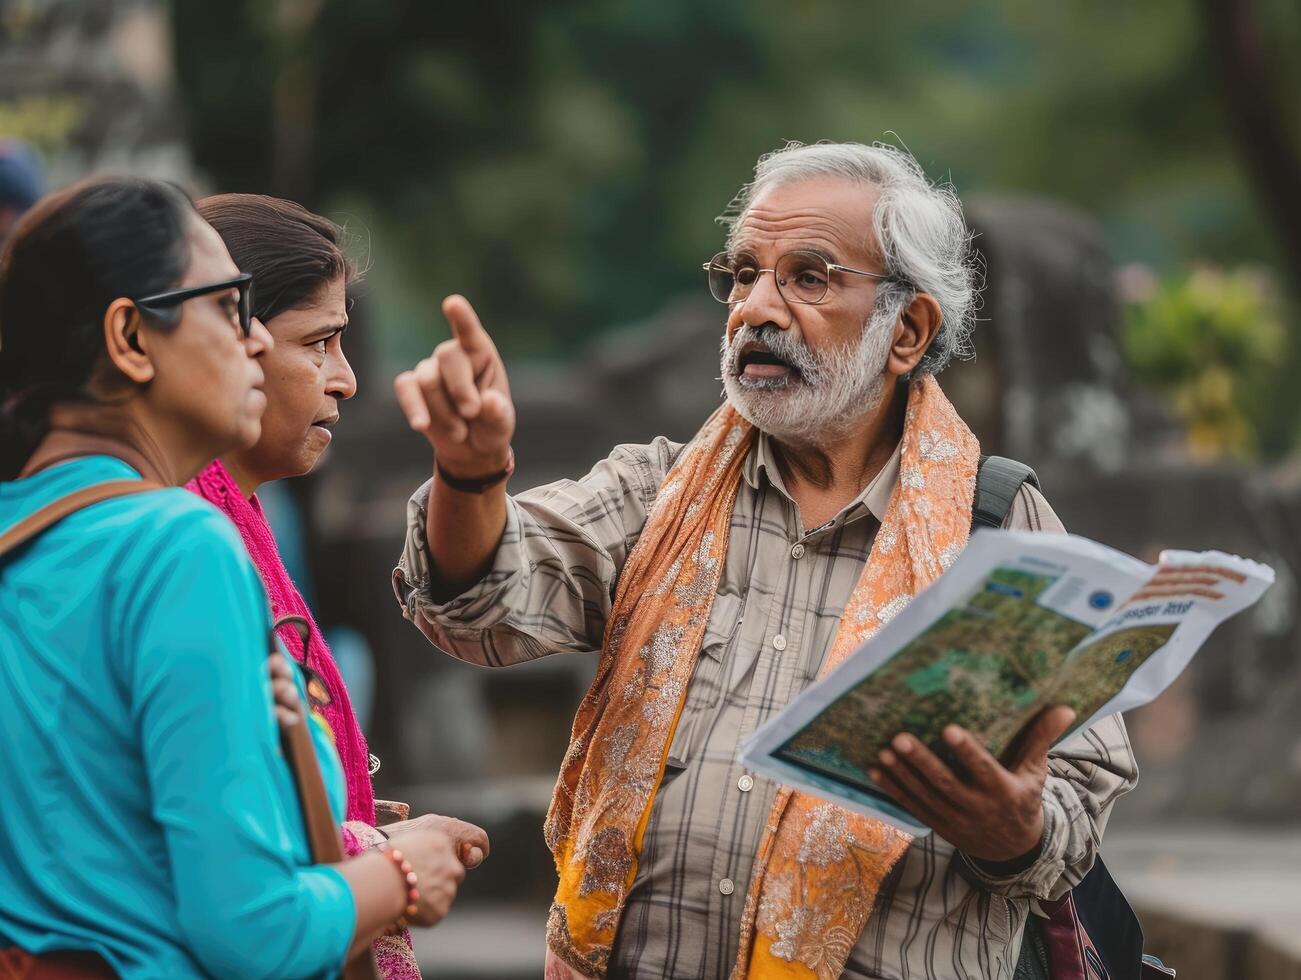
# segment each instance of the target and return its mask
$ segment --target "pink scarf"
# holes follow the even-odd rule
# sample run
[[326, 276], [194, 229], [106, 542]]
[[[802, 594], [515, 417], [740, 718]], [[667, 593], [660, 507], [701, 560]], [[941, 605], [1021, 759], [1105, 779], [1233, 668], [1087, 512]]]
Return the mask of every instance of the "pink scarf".
[[[285, 568], [272, 532], [257, 498], [247, 499], [221, 462], [215, 460], [186, 485], [187, 489], [207, 500], [227, 515], [234, 524], [263, 581], [275, 619], [289, 615], [302, 616], [311, 625], [305, 664], [319, 675], [330, 695], [330, 702], [321, 709], [333, 734], [346, 779], [347, 791], [347, 820], [375, 824], [374, 796], [369, 771], [369, 752], [337, 666], [316, 622]], [[298, 632], [287, 624], [279, 630], [280, 639], [295, 658], [301, 656], [302, 646]]]

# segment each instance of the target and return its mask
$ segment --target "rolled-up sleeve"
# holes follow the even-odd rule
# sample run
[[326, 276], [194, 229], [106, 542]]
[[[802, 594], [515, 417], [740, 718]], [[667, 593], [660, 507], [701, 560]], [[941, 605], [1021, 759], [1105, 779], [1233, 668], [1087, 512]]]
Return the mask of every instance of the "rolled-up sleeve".
[[624, 561], [640, 535], [650, 505], [682, 445], [660, 438], [648, 445], [621, 445], [580, 480], [560, 481], [507, 498], [506, 527], [489, 571], [476, 585], [447, 602], [436, 602], [429, 591], [433, 572], [426, 532], [430, 482], [418, 489], [408, 502], [406, 540], [392, 580], [403, 613], [437, 648], [463, 661], [488, 666], [505, 666], [560, 652], [584, 652], [599, 649]]
[[1007, 896], [1055, 901], [1081, 881], [1095, 860], [1112, 806], [1118, 798], [1136, 785], [1138, 773], [1127, 732], [1119, 715], [1114, 715], [1071, 737], [1049, 752], [1049, 772], [1043, 795], [1044, 831], [1038, 856], [1028, 867], [1008, 875], [992, 874], [980, 863], [967, 859], [967, 870], [986, 890]]
[[[991, 874], [987, 866], [966, 858], [968, 873], [987, 890], [1010, 897], [1056, 900], [1080, 882], [1093, 865], [1111, 809], [1117, 799], [1136, 785], [1139, 773], [1122, 717], [1113, 714], [1054, 747], [1048, 755], [1049, 771], [1043, 794], [1044, 831], [1037, 857], [1024, 868], [1009, 874]], [[1008, 529], [1066, 533], [1062, 523], [1037, 488], [1026, 483], [1017, 494], [1004, 524]]]

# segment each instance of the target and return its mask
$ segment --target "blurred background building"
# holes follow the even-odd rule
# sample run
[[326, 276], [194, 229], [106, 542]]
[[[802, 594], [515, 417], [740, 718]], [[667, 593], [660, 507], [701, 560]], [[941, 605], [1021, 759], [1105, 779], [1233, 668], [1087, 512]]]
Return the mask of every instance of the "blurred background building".
[[[439, 655], [400, 617], [388, 580], [402, 540], [406, 497], [431, 471], [427, 447], [407, 431], [391, 398], [391, 378], [447, 336], [437, 303], [453, 290], [470, 296], [506, 357], [519, 410], [516, 488], [583, 472], [618, 442], [689, 436], [720, 398], [716, 350], [723, 316], [706, 294], [699, 264], [720, 247], [719, 215], [762, 153], [794, 138], [905, 143], [934, 177], [957, 185], [988, 269], [976, 360], [954, 365], [941, 378], [986, 448], [1030, 462], [1069, 528], [1150, 559], [1164, 546], [1223, 548], [1273, 563], [1279, 583], [1256, 609], [1224, 629], [1171, 691], [1129, 720], [1144, 777], [1115, 813], [1107, 849], [1122, 881], [1149, 906], [1150, 939], [1195, 976], [1287, 976], [1262, 965], [1301, 934], [1301, 640], [1296, 623], [1301, 550], [1301, 113], [1301, 9], [1294, 0], [1190, 0], [861, 4], [853, 0], [593, 2], [426, 4], [396, 0], [3, 0], [0, 4], [0, 186], [12, 153], [37, 161], [50, 188], [90, 172], [127, 171], [176, 178], [197, 191], [261, 191], [294, 198], [347, 224], [354, 255], [365, 269], [347, 345], [362, 386], [319, 473], [281, 488], [302, 517], [305, 565], [322, 623], [351, 630], [358, 682], [374, 685], [368, 716], [379, 794], [479, 822], [493, 833], [494, 853], [445, 925], [418, 940], [431, 977], [535, 977], [553, 874], [539, 828], [572, 716], [595, 657], [562, 657], [491, 674]], [[1172, 922], [1181, 915], [1215, 922], [1194, 947]]]

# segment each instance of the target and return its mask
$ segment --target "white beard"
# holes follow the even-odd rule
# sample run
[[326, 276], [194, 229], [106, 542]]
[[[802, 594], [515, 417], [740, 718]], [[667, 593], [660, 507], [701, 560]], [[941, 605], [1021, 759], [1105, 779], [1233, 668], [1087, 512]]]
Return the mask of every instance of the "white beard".
[[[872, 312], [858, 341], [817, 353], [788, 333], [742, 327], [730, 340], [723, 338], [721, 368], [727, 399], [742, 416], [767, 435], [795, 443], [818, 446], [842, 436], [855, 422], [880, 407], [886, 393], [887, 379], [885, 370], [898, 311], [893, 303], [886, 309]], [[771, 352], [797, 369], [782, 378], [746, 378], [739, 374], [734, 353], [753, 340], [767, 344]]]

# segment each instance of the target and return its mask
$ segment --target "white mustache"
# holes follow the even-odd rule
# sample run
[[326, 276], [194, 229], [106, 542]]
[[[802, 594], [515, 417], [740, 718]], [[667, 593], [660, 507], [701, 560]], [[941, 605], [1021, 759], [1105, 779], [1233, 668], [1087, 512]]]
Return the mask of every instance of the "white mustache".
[[[726, 397], [742, 416], [768, 434], [818, 445], [826, 442], [866, 413], [875, 410], [886, 393], [885, 367], [891, 341], [895, 310], [874, 311], [864, 324], [860, 338], [840, 346], [829, 345], [816, 352], [790, 332], [771, 325], [757, 327], [743, 326], [730, 340], [725, 336], [721, 345], [720, 360]], [[801, 373], [801, 379], [749, 379], [737, 372], [740, 350], [757, 343]]]
[[798, 372], [806, 384], [814, 385], [818, 383], [820, 371], [818, 362], [812, 351], [802, 342], [787, 332], [772, 326], [752, 327], [745, 324], [730, 340], [724, 335], [723, 343], [727, 373], [737, 375], [740, 353], [747, 344], [758, 344], [765, 348], [767, 352], [787, 363]]

